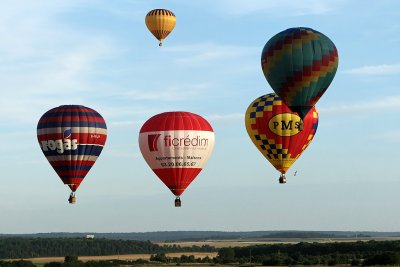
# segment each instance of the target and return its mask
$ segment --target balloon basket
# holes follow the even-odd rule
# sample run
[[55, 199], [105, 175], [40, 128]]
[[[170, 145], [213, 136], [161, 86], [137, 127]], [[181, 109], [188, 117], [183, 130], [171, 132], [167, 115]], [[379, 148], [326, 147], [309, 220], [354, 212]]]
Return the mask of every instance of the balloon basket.
[[76, 197], [72, 197], [68, 200], [70, 204], [75, 204], [76, 202]]
[[287, 181], [286, 177], [284, 176], [286, 175], [281, 175], [279, 178], [279, 183], [281, 184], [285, 184]]
[[75, 204], [76, 202], [76, 198], [74, 193], [71, 193], [69, 198], [68, 201], [70, 204]]
[[175, 207], [181, 207], [181, 201], [179, 197], [178, 196], [175, 200]]

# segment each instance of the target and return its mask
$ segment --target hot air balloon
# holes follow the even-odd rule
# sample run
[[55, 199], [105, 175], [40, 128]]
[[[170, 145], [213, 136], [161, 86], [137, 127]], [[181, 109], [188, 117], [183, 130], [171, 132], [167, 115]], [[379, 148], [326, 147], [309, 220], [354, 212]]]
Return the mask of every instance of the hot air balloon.
[[145, 160], [152, 170], [171, 191], [176, 196], [175, 203], [175, 207], [181, 207], [181, 202], [180, 197], [185, 190], [198, 175], [209, 159], [214, 146], [214, 134], [211, 125], [203, 118], [196, 114], [188, 112], [165, 112], [154, 116], [145, 122], [140, 131], [139, 138], [139, 146]]
[[260, 97], [254, 100], [247, 109], [245, 117], [245, 122], [247, 131], [251, 139], [258, 149], [263, 155], [281, 174], [279, 180], [280, 183], [286, 183], [286, 179], [285, 174], [291, 166], [300, 156], [310, 143], [314, 137], [318, 124], [318, 114], [314, 106], [304, 119], [304, 126], [303, 130], [300, 129], [301, 119], [298, 115], [290, 110], [276, 94], [272, 93]]
[[281, 32], [272, 37], [266, 44], [262, 52], [261, 58], [262, 70], [268, 82], [274, 91], [285, 103], [292, 111], [298, 113], [303, 120], [306, 115], [313, 107], [330, 85], [335, 75], [338, 65], [338, 52], [333, 42], [327, 37], [321, 33], [312, 29], [300, 27], [302, 28], [291, 28]]
[[171, 11], [164, 9], [154, 9], [149, 12], [146, 16], [145, 21], [147, 27], [152, 34], [160, 41], [159, 46], [162, 46], [162, 43], [165, 38], [171, 33], [174, 28], [176, 24], [176, 16]]
[[106, 124], [102, 116], [94, 110], [80, 105], [64, 105], [52, 109], [43, 114], [38, 123], [37, 130], [37, 138], [43, 153], [64, 184], [68, 185], [72, 191], [70, 195], [69, 202], [73, 205], [76, 201], [75, 192], [99, 156], [105, 144], [107, 136], [107, 131]]

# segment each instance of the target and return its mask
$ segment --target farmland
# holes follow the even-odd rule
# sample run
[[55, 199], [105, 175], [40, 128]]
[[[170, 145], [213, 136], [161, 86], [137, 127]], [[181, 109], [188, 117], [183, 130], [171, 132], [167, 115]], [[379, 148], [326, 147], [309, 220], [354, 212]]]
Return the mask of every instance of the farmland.
[[[137, 259], [150, 260], [151, 254], [126, 254], [122, 255], [118, 255], [96, 256], [79, 256], [79, 260], [84, 262], [91, 261], [106, 261], [113, 260], [132, 261], [139, 260]], [[192, 255], [196, 258], [201, 258], [208, 257], [212, 258], [217, 256], [217, 252], [197, 252], [193, 253], [167, 253], [166, 256], [169, 257], [180, 257], [183, 255], [189, 256]], [[26, 258], [22, 260], [30, 261], [36, 264], [37, 263], [60, 262], [64, 262], [65, 257], [40, 257], [36, 258]], [[19, 259], [6, 259], [9, 261], [21, 260]]]
[[[55, 267], [70, 267], [71, 256], [76, 267], [105, 267], [144, 264], [148, 265], [173, 264], [201, 264], [205, 266], [209, 264], [222, 265], [229, 264], [246, 264], [250, 263], [258, 265], [337, 265], [372, 265], [385, 262], [400, 263], [400, 237], [370, 237], [362, 236], [357, 238], [351, 237], [314, 237], [310, 238], [266, 237], [239, 239], [227, 239], [219, 240], [152, 242], [146, 241], [77, 238], [23, 238], [17, 237], [0, 238], [0, 253], [3, 260], [2, 267], [34, 267], [28, 265], [33, 263], [38, 266]], [[21, 258], [27, 263], [23, 266], [18, 265]], [[52, 265], [46, 264], [50, 262], [55, 263]]]
[[196, 241], [165, 242], [153, 242], [156, 244], [161, 246], [168, 245], [174, 245], [182, 247], [203, 246], [209, 246], [217, 248], [232, 247], [241, 247], [262, 245], [281, 244], [296, 244], [302, 242], [332, 243], [337, 242], [355, 242], [362, 241], [364, 242], [372, 240], [381, 241], [393, 241], [400, 240], [400, 237], [366, 237], [356, 238], [352, 237], [350, 238], [262, 238], [244, 239], [222, 240]]

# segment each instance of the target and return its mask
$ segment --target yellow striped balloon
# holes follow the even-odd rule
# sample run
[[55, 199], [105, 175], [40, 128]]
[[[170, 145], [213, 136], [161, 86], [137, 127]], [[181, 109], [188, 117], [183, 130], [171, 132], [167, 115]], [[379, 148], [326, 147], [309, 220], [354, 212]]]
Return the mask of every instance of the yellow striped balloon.
[[156, 9], [152, 10], [147, 14], [145, 19], [146, 25], [150, 32], [160, 41], [159, 46], [162, 46], [162, 43], [165, 38], [171, 33], [174, 28], [176, 24], [176, 17], [173, 12], [170, 11], [165, 9]]

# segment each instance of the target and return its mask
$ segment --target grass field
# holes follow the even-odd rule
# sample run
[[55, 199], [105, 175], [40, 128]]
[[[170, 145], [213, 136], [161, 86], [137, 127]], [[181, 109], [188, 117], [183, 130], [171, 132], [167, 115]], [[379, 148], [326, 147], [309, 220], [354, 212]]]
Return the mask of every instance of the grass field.
[[[156, 244], [163, 245], [178, 245], [182, 247], [200, 246], [207, 245], [218, 248], [227, 247], [238, 247], [269, 244], [279, 244], [277, 243], [293, 244], [301, 242], [317, 242], [321, 243], [338, 242], [351, 242], [375, 240], [377, 241], [392, 240], [400, 240], [400, 237], [394, 237], [392, 238], [357, 238], [359, 239], [351, 238], [336, 238], [328, 239], [330, 238], [318, 239], [314, 238], [306, 239], [289, 238], [285, 239], [267, 239], [269, 238], [253, 240], [217, 240], [209, 241], [187, 242], [155, 242]], [[79, 260], [84, 261], [88, 261], [92, 260], [96, 261], [105, 260], [117, 260], [115, 259], [133, 261], [139, 259], [149, 260], [151, 255], [152, 254], [128, 254], [124, 255], [94, 256], [79, 256]], [[171, 253], [165, 254], [169, 257], [179, 257], [182, 255], [193, 255], [197, 258], [203, 258], [207, 256], [211, 258], [218, 256], [216, 252], [186, 252], [184, 253]], [[26, 258], [23, 260], [33, 261], [38, 267], [42, 267], [42, 263], [53, 262], [63, 262], [65, 257], [44, 257], [42, 258]], [[9, 259], [12, 260], [20, 260], [18, 259]]]
[[300, 242], [315, 242], [322, 243], [343, 242], [347, 242], [368, 241], [372, 240], [381, 241], [400, 240], [400, 237], [386, 237], [380, 238], [381, 237], [377, 238], [316, 238], [284, 238], [280, 239], [276, 238], [266, 238], [258, 239], [250, 240], [252, 239], [240, 240], [223, 240], [201, 241], [190, 241], [186, 242], [182, 241], [178, 242], [155, 242], [156, 244], [161, 245], [178, 245], [182, 247], [200, 246], [207, 245], [212, 246], [217, 248], [228, 247], [238, 247], [258, 245], [271, 244], [277, 244], [281, 243], [288, 244], [296, 244]]
[[[277, 243], [286, 243], [284, 242], [260, 241], [234, 241], [223, 240], [219, 241], [207, 241], [185, 242], [158, 242], [155, 244], [162, 245], [175, 245], [183, 247], [200, 246], [207, 245], [218, 248], [229, 247], [237, 247], [248, 246], [259, 245]], [[285, 242], [288, 243], [299, 243], [297, 242]]]
[[[133, 261], [139, 259], [149, 260], [152, 254], [127, 254], [125, 255], [120, 255], [98, 256], [79, 256], [79, 260], [84, 261], [84, 262], [94, 260], [92, 261], [111, 260], [126, 260]], [[182, 255], [188, 255], [186, 256], [192, 255], [196, 258], [203, 258], [207, 256], [211, 258], [215, 257], [218, 254], [214, 252], [189, 252], [185, 253], [167, 253], [166, 256], [171, 257], [179, 257]], [[37, 265], [50, 262], [63, 262], [65, 257], [42, 257], [40, 258], [26, 258], [23, 260], [31, 261]], [[18, 259], [9, 259], [12, 260], [20, 260]]]

